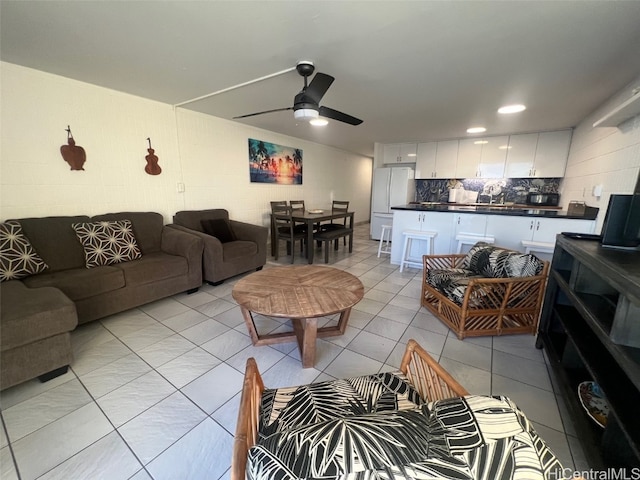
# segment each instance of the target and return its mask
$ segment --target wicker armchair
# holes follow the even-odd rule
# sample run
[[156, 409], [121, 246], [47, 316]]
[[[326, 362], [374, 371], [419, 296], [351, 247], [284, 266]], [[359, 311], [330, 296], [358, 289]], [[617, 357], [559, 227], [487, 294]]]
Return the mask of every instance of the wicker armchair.
[[[456, 333], [459, 339], [472, 336], [536, 333], [548, 274], [549, 262], [543, 261], [531, 255], [486, 245], [476, 246], [467, 254], [423, 255], [423, 275], [421, 305], [425, 307]], [[497, 278], [473, 270], [474, 265], [469, 265], [470, 259], [478, 248], [483, 248], [490, 252], [500, 252], [504, 255], [510, 255], [522, 264], [526, 261], [538, 262], [533, 275], [525, 276], [508, 276]], [[437, 278], [449, 273], [455, 277], [457, 292], [453, 295], [438, 285]]]
[[[263, 382], [254, 358], [249, 358], [247, 361], [234, 442], [231, 470], [231, 480], [244, 480], [249, 449], [257, 443], [259, 435], [260, 413], [260, 407], [265, 386]], [[427, 401], [432, 401], [468, 395], [468, 392], [412, 338], [408, 343], [401, 363], [400, 370], [406, 377], [411, 386], [417, 391], [421, 398]]]

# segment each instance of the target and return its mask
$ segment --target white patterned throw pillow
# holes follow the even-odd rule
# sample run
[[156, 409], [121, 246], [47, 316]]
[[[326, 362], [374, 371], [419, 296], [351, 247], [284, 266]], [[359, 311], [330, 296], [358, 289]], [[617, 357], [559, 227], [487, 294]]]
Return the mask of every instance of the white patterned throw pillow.
[[8, 221], [0, 225], [0, 282], [18, 279], [47, 270], [48, 266], [37, 253], [23, 232], [20, 223], [16, 221]]
[[72, 224], [78, 238], [83, 245], [87, 268], [114, 264], [136, 259], [142, 256], [132, 229], [131, 220], [120, 220], [118, 221], [104, 221], [89, 223], [78, 223]]

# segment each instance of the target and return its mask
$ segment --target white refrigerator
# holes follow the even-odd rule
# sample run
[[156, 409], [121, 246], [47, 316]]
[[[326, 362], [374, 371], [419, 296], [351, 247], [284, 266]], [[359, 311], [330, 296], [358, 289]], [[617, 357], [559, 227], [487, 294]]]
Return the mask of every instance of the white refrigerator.
[[376, 168], [373, 173], [372, 192], [370, 230], [371, 239], [380, 240], [381, 228], [383, 224], [392, 225], [393, 219], [392, 206], [404, 205], [415, 200], [415, 188], [414, 169], [406, 167], [393, 167], [389, 168]]

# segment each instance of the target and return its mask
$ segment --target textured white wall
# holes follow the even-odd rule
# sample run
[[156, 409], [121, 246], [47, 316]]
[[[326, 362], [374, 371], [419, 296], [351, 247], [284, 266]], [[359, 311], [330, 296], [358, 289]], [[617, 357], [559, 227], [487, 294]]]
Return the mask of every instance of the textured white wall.
[[[615, 95], [582, 121], [576, 128], [573, 135], [565, 177], [562, 186], [562, 203], [565, 208], [571, 200], [585, 201], [587, 205], [600, 208], [595, 232], [600, 232], [610, 195], [616, 193], [623, 194], [632, 193], [640, 170], [640, 116], [635, 117], [616, 127], [592, 127], [593, 123], [630, 97], [632, 89], [640, 86], [640, 76], [636, 80]], [[598, 198], [592, 195], [593, 186], [601, 184], [603, 188], [602, 196]]]
[[[171, 106], [15, 65], [2, 62], [0, 66], [1, 133], [0, 162], [0, 219], [81, 214], [89, 215], [122, 211], [155, 211], [164, 215], [167, 224], [176, 211], [186, 209], [227, 208], [235, 219], [265, 224], [270, 200], [304, 199], [309, 207], [324, 208], [329, 207], [332, 198], [349, 200], [359, 223], [369, 218], [372, 159], [294, 138], [281, 135]], [[303, 149], [304, 178], [301, 186], [250, 184], [247, 141], [249, 137]], [[70, 127], [77, 144], [88, 152], [84, 171], [72, 171], [60, 155], [59, 147], [66, 143], [66, 125]], [[151, 139], [163, 173], [157, 176], [145, 174], [147, 137]], [[185, 184], [184, 194], [177, 191], [178, 182]]]

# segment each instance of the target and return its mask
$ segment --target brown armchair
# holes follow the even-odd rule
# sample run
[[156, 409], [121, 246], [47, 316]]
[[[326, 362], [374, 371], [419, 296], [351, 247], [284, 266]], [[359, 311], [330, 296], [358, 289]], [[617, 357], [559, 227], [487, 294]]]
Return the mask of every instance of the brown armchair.
[[174, 216], [171, 227], [197, 235], [204, 240], [203, 269], [203, 280], [212, 285], [218, 285], [230, 277], [253, 270], [260, 270], [266, 262], [268, 228], [263, 226], [250, 224], [229, 219], [228, 211], [224, 209], [210, 209], [208, 210], [186, 211], [177, 212]]

